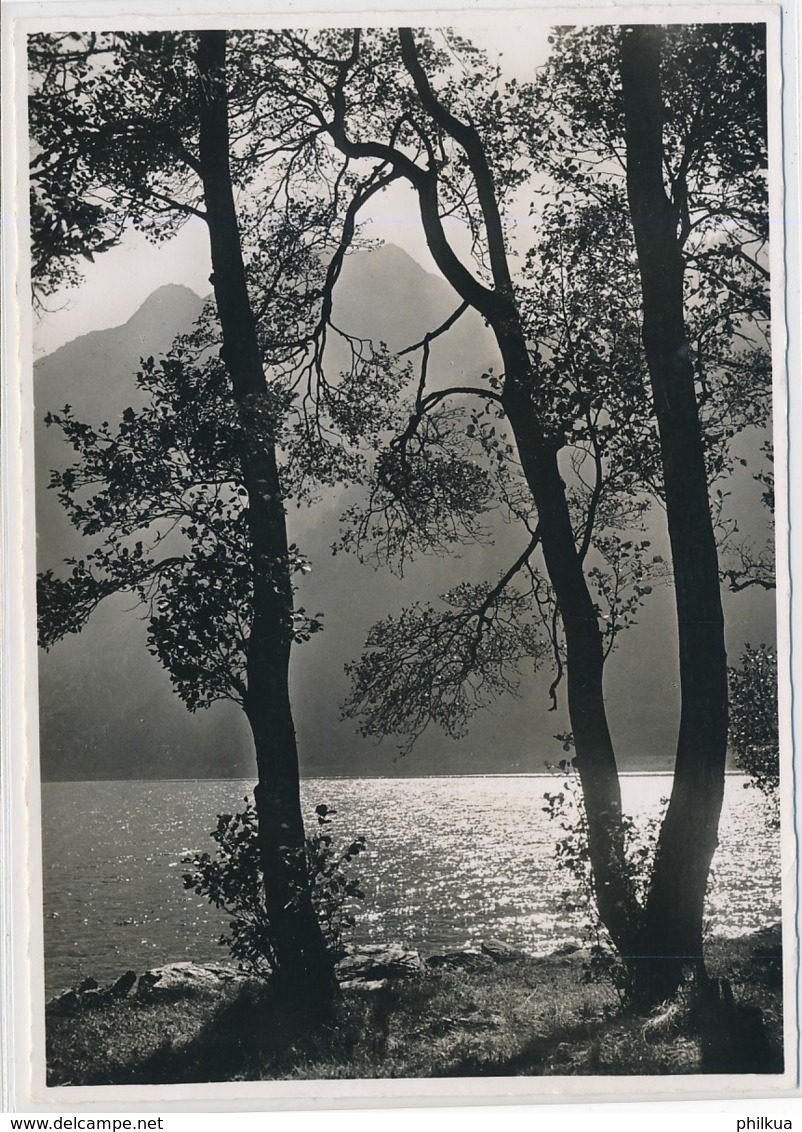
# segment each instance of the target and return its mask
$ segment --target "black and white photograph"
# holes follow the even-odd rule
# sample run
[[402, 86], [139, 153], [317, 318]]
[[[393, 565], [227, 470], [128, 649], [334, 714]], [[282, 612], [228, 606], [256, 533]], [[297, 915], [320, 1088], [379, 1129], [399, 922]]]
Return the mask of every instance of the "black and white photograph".
[[652, 1079], [679, 1095], [727, 1079], [763, 1091], [794, 1083], [797, 1068], [788, 598], [782, 252], [777, 21], [765, 8], [642, 11], [634, 23], [596, 10], [407, 14], [408, 27], [384, 18], [136, 19], [53, 17], [26, 29], [26, 271], [38, 654], [31, 745], [41, 863], [30, 970], [41, 980], [41, 1047], [31, 1051], [43, 1088], [68, 1100], [92, 1086], [248, 1085], [316, 1087], [429, 1081], [560, 1095]]

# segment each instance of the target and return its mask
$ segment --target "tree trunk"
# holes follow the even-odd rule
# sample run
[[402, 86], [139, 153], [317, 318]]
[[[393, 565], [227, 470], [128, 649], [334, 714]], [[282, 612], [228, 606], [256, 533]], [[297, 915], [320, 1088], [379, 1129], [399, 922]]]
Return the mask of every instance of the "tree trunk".
[[223, 354], [246, 438], [241, 455], [243, 482], [247, 491], [252, 573], [252, 617], [248, 647], [246, 713], [253, 733], [259, 780], [255, 793], [267, 909], [274, 938], [277, 984], [299, 1004], [326, 1010], [337, 988], [333, 965], [311, 902], [305, 855], [305, 837], [300, 805], [298, 752], [289, 696], [289, 671], [293, 599], [285, 515], [272, 428], [266, 408], [268, 391], [247, 287], [229, 165], [229, 135], [226, 78], [226, 32], [206, 31], [199, 33], [198, 65], [204, 92], [200, 113], [199, 155], [210, 238], [214, 291], [222, 330]]
[[603, 691], [604, 654], [602, 636], [573, 533], [565, 490], [558, 466], [557, 451], [542, 435], [527, 391], [507, 372], [503, 402], [515, 439], [524, 474], [537, 509], [539, 530], [547, 572], [554, 590], [565, 635], [568, 706], [576, 754], [575, 763], [580, 780], [588, 826], [589, 852], [599, 915], [625, 961], [637, 950], [638, 909], [626, 864], [620, 786], [614, 750], [608, 724]]
[[717, 844], [717, 831], [723, 795], [727, 734], [727, 672], [717, 553], [711, 515], [692, 363], [684, 325], [683, 260], [678, 231], [679, 216], [663, 185], [664, 152], [662, 137], [663, 108], [660, 84], [660, 30], [640, 25], [624, 33], [620, 52], [626, 128], [627, 188], [641, 275], [644, 314], [643, 337], [660, 436], [668, 528], [674, 569], [679, 640], [681, 714], [671, 801], [659, 837], [655, 865], [644, 917], [642, 944], [644, 959], [638, 981], [643, 998], [662, 999], [676, 989], [685, 963], [701, 965], [703, 907], [711, 860]]
[[[494, 285], [492, 291], [478, 283], [455, 257], [443, 230], [439, 211], [436, 176], [432, 171], [413, 173], [410, 178], [417, 189], [423, 227], [433, 259], [456, 291], [486, 318], [499, 344], [505, 376], [502, 403], [514, 435], [523, 471], [538, 512], [538, 526], [547, 570], [556, 597], [565, 636], [569, 711], [588, 825], [590, 859], [599, 914], [621, 954], [627, 960], [637, 951], [639, 911], [626, 865], [619, 776], [606, 714], [603, 690], [603, 644], [597, 615], [584, 573], [582, 559], [574, 537], [565, 487], [558, 466], [558, 445], [545, 434], [531, 397], [537, 382], [515, 300], [494, 180], [481, 139], [473, 127], [458, 121], [436, 98], [418, 58], [412, 32], [402, 28], [399, 33], [403, 59], [427, 113], [464, 148], [472, 171], [485, 226]], [[400, 170], [408, 176], [412, 172], [405, 164]]]

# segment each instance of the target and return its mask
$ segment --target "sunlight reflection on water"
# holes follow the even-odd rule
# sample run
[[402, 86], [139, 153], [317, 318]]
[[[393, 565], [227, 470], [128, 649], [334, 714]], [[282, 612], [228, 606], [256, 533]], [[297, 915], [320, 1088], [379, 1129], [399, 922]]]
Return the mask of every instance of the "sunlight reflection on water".
[[[564, 910], [560, 898], [568, 879], [554, 867], [554, 843], [558, 832], [543, 812], [543, 793], [559, 787], [561, 778], [540, 775], [395, 779], [310, 778], [302, 788], [308, 816], [321, 801], [337, 810], [333, 832], [345, 838], [365, 833], [370, 851], [357, 861], [368, 899], [358, 913], [358, 941], [402, 941], [428, 952], [459, 947], [497, 936], [533, 954], [544, 954], [567, 942], [581, 942], [581, 917]], [[199, 897], [183, 891], [181, 857], [191, 850], [212, 848], [208, 834], [219, 812], [234, 810], [253, 789], [251, 781], [49, 783], [43, 785], [46, 987], [50, 995], [88, 975], [105, 981], [130, 968], [137, 970], [180, 959], [215, 960], [226, 955], [216, 942], [225, 920]], [[720, 839], [708, 901], [708, 916], [716, 933], [735, 936], [780, 919], [780, 874], [778, 836], [767, 831], [763, 799], [738, 776], [728, 776]], [[624, 808], [643, 819], [656, 814], [670, 789], [669, 775], [630, 775], [623, 778]]]

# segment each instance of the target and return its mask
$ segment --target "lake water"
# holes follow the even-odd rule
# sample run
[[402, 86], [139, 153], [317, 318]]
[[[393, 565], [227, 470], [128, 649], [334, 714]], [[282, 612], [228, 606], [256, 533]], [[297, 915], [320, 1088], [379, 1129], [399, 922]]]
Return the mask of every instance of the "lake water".
[[[304, 805], [311, 820], [316, 804], [325, 803], [338, 811], [332, 831], [348, 838], [364, 833], [370, 850], [356, 862], [368, 898], [358, 913], [357, 941], [403, 942], [427, 952], [456, 948], [497, 936], [533, 954], [546, 954], [562, 944], [582, 941], [582, 915], [566, 913], [560, 902], [569, 880], [554, 866], [554, 844], [559, 832], [543, 812], [544, 792], [557, 790], [562, 780], [551, 775], [391, 779], [316, 778], [303, 783]], [[225, 919], [198, 896], [183, 891], [181, 858], [192, 850], [214, 848], [208, 834], [220, 812], [236, 810], [253, 788], [250, 781], [201, 781], [52, 783], [42, 785], [46, 991], [51, 995], [89, 975], [103, 981], [121, 974], [187, 958], [203, 961], [227, 957], [217, 941]], [[718, 849], [708, 900], [708, 916], [715, 933], [734, 937], [780, 919], [780, 870], [778, 837], [767, 829], [765, 802], [740, 776], [728, 776]], [[641, 820], [657, 813], [671, 787], [668, 775], [628, 775], [623, 777], [624, 807]]]

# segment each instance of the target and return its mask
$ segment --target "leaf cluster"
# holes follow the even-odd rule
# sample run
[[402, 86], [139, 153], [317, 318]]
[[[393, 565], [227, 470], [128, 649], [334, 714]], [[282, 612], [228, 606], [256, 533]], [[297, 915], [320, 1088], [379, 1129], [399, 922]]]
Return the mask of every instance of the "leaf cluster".
[[[551, 770], [565, 777], [559, 789], [545, 793], [543, 812], [561, 830], [555, 845], [555, 864], [569, 879], [569, 885], [561, 898], [566, 911], [581, 918], [589, 947], [589, 958], [584, 977], [586, 982], [602, 979], [612, 982], [623, 1002], [631, 997], [631, 978], [597, 912], [595, 881], [590, 856], [588, 823], [581, 786], [573, 761], [564, 759]], [[624, 839], [624, 865], [636, 903], [636, 916], [643, 909], [648, 893], [662, 820], [669, 799], [663, 797], [659, 814], [641, 822], [626, 814], [622, 816]], [[572, 735], [555, 736], [569, 750], [573, 745]]]
[[[666, 105], [664, 188], [672, 206], [685, 262], [686, 331], [694, 363], [710, 481], [727, 476], [732, 468], [731, 439], [746, 427], [765, 427], [770, 409], [768, 322], [765, 65], [764, 26], [704, 24], [652, 29], [661, 44], [663, 98]], [[628, 341], [630, 375], [642, 381], [645, 368], [639, 341], [640, 310], [638, 273], [625, 193], [624, 123], [619, 71], [620, 40], [627, 28], [557, 28], [549, 60], [539, 75], [535, 90], [542, 117], [530, 144], [531, 156], [548, 175], [547, 202], [535, 198], [530, 209], [543, 233], [528, 254], [525, 298], [538, 350], [544, 341], [547, 367], [557, 339], [564, 368], [567, 350], [558, 335], [570, 336], [572, 326], [592, 332], [595, 344]], [[615, 396], [607, 401], [615, 428], [623, 425], [622, 446], [630, 449], [629, 466], [644, 467], [643, 483], [660, 494], [659, 469], [655, 466], [654, 426], [630, 380], [626, 388], [632, 402], [633, 418], [643, 421], [639, 435], [630, 436], [631, 424], [615, 413]], [[611, 326], [609, 312], [613, 312], [619, 326]]]
[[348, 552], [402, 574], [406, 563], [418, 553], [448, 553], [457, 545], [481, 542], [487, 537], [481, 518], [496, 505], [492, 477], [473, 426], [464, 424], [469, 414], [463, 404], [439, 406], [418, 419], [413, 415], [406, 418], [415, 423], [379, 450], [376, 456], [367, 500], [353, 505], [342, 515], [343, 532], [333, 551]]
[[[196, 140], [196, 113], [201, 90], [193, 60], [196, 43], [194, 33], [148, 33], [96, 32], [59, 34], [38, 33], [29, 37], [29, 131], [31, 143], [32, 274], [35, 288], [45, 296], [78, 279], [77, 254], [89, 260], [118, 243], [130, 223], [158, 242], [172, 234], [199, 205], [199, 186], [186, 156]], [[171, 208], [167, 201], [180, 201], [179, 208]]]
[[375, 624], [369, 632], [362, 658], [345, 666], [353, 684], [343, 710], [346, 718], [358, 718], [360, 734], [379, 738], [389, 735], [405, 736], [402, 749], [407, 751], [432, 721], [454, 739], [465, 734], [471, 717], [503, 695], [515, 695], [523, 665], [535, 670], [550, 648], [539, 619], [533, 612], [531, 596], [512, 585], [498, 586], [489, 592], [485, 587], [463, 583], [442, 596], [440, 606], [417, 603]]

